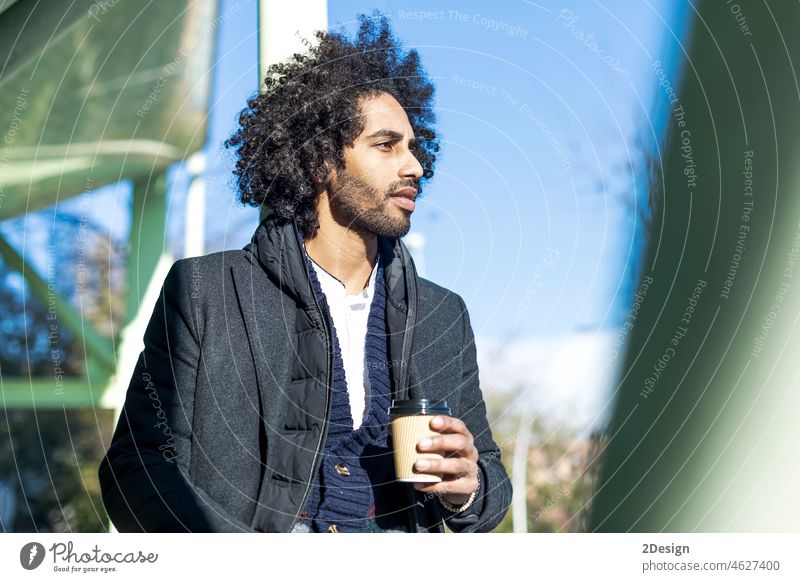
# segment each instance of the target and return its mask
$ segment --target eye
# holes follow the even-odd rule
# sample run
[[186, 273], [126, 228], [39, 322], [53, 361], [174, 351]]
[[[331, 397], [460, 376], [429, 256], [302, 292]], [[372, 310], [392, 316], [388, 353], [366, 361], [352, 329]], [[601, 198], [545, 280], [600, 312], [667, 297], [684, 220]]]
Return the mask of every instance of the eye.
[[[383, 142], [375, 145], [377, 146], [375, 147], [382, 148], [386, 148], [389, 150], [392, 148], [393, 144], [392, 142]], [[388, 150], [383, 150], [386, 151]]]

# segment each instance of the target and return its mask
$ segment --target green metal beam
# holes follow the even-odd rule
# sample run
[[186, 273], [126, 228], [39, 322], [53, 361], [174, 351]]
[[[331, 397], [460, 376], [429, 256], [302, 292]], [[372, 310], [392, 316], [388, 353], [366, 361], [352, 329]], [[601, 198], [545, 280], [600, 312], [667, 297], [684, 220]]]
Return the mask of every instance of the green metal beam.
[[90, 385], [94, 388], [94, 382], [90, 383], [87, 378], [74, 378], [62, 379], [54, 375], [50, 377], [16, 378], [0, 377], [0, 403], [4, 408], [47, 409], [90, 407], [97, 406], [102, 395], [101, 391], [105, 386], [105, 382], [98, 382], [97, 386], [98, 390], [90, 390]]
[[131, 218], [130, 251], [127, 273], [128, 281], [128, 290], [126, 316], [126, 323], [134, 318], [140, 307], [142, 298], [151, 281], [158, 262], [163, 254], [166, 234], [166, 219], [167, 207], [166, 203], [167, 179], [165, 173], [159, 173], [133, 182], [133, 205]]
[[53, 314], [55, 322], [63, 325], [78, 337], [83, 338], [87, 352], [87, 357], [93, 356], [97, 363], [107, 371], [113, 370], [115, 366], [115, 355], [112, 341], [98, 332], [64, 297], [50, 289], [47, 283], [31, 265], [0, 235], [0, 254], [9, 268], [22, 274], [32, 292], [47, 308], [49, 314]]
[[36, 0], [20, 0], [2, 12], [0, 20], [0, 54], [4, 54], [3, 78], [8, 78], [26, 63], [40, 56], [57, 37], [67, 32], [77, 23], [87, 19], [87, 15], [98, 16], [102, 4], [92, 0], [50, 0], [46, 6], [40, 6]]

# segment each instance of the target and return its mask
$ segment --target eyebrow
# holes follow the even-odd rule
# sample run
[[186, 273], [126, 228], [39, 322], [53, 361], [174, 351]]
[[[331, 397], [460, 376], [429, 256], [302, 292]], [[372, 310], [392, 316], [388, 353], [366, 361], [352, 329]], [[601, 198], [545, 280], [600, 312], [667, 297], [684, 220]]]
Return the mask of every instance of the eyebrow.
[[[390, 138], [394, 140], [402, 140], [404, 136], [403, 134], [394, 130], [386, 129], [380, 129], [367, 136], [366, 135], [367, 139], [378, 137], [386, 137]], [[416, 138], [409, 141], [410, 144], [415, 144], [418, 140]]]

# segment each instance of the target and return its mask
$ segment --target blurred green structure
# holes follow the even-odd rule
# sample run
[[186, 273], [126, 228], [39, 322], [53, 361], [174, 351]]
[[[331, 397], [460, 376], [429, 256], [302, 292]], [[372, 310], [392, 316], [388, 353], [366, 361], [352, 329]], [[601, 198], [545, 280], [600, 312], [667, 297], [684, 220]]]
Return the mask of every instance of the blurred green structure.
[[[190, 182], [184, 194], [184, 257], [204, 254], [204, 171], [211, 88], [220, 26], [249, 2], [228, 3], [223, 12], [217, 0], [179, 0], [143, 3], [112, 0], [0, 0], [0, 153], [0, 221], [15, 219], [27, 236], [0, 238], [0, 261], [4, 274], [11, 270], [23, 276], [21, 309], [45, 306], [47, 323], [39, 311], [35, 319], [25, 314], [24, 347], [46, 340], [49, 354], [38, 372], [13, 375], [0, 368], [0, 531], [99, 531], [109, 527], [100, 500], [97, 468], [125, 396], [132, 371], [143, 345], [143, 335], [163, 280], [174, 259], [167, 248], [168, 169], [182, 163]], [[97, 189], [122, 182], [132, 185], [124, 292], [124, 317], [106, 313], [107, 330], [94, 326], [81, 296], [58, 292], [83, 283], [61, 280], [55, 264], [66, 257], [27, 239], [29, 214], [45, 215], [53, 232], [66, 224], [61, 202], [80, 195], [90, 202]], [[252, 6], [258, 10], [259, 50], [259, 77], [269, 64], [304, 49], [302, 38], [327, 27], [327, 0], [310, 0], [300, 12], [295, 5], [261, 0]], [[64, 331], [69, 333], [72, 353], [85, 352], [84, 367], [71, 361], [69, 369], [86, 369], [83, 376], [68, 375], [59, 341]]]
[[795, 63], [800, 63], [800, 6], [797, 2], [703, 1], [690, 5], [692, 29], [679, 86], [662, 85], [664, 99], [670, 99], [669, 137], [655, 155], [663, 159], [663, 182], [658, 178], [651, 193], [652, 228], [639, 279], [636, 302], [627, 319], [633, 326], [616, 398], [616, 407], [600, 483], [593, 499], [591, 530], [607, 532], [709, 532], [796, 531], [800, 528], [800, 474], [796, 468], [800, 438], [798, 377], [800, 373], [800, 90]]
[[[51, 0], [45, 4], [29, 0], [0, 2], [0, 53], [3, 57], [0, 78], [0, 127], [6, 128], [0, 148], [0, 221], [53, 206], [55, 226], [59, 202], [123, 180], [131, 180], [133, 187], [127, 306], [123, 329], [135, 318], [148, 289], [161, 284], [157, 265], [170, 262], [165, 255], [167, 168], [201, 148], [205, 142], [211, 66], [218, 22], [216, 0], [141, 3], [103, 0]], [[65, 379], [59, 372], [59, 359], [54, 355], [53, 374], [47, 377], [2, 377], [3, 407], [57, 408], [98, 405], [119, 365], [119, 339], [96, 331], [76, 306], [52, 290], [52, 285], [19, 250], [0, 237], [0, 254], [6, 266], [22, 274], [31, 293], [48, 306], [55, 325], [65, 328], [85, 342], [87, 377]]]

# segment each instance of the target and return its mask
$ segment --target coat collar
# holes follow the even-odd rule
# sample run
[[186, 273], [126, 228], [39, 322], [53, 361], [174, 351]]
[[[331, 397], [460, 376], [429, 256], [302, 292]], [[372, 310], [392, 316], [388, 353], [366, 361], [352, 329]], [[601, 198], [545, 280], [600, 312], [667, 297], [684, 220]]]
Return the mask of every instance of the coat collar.
[[[250, 243], [244, 248], [251, 252], [273, 282], [285, 293], [303, 307], [314, 306], [314, 298], [306, 263], [299, 230], [294, 220], [269, 215], [257, 228]], [[388, 301], [404, 312], [408, 310], [409, 299], [415, 299], [416, 274], [411, 256], [407, 248], [400, 239], [392, 239], [378, 236], [378, 254], [384, 266], [384, 277]]]
[[[414, 332], [419, 316], [417, 277], [413, 260], [406, 246], [398, 239], [378, 238], [379, 255], [383, 263], [386, 294], [386, 321], [392, 377], [393, 396], [398, 399], [416, 397], [411, 381], [411, 357]], [[250, 243], [244, 249], [263, 270], [272, 283], [295, 302], [299, 308], [317, 316], [317, 308], [299, 231], [294, 221], [269, 214], [257, 228]], [[252, 342], [258, 335], [258, 330], [270, 329], [274, 313], [265, 307], [254, 295], [253, 271], [246, 272], [235, 268], [233, 272], [237, 298], [245, 316], [245, 324]], [[260, 389], [265, 387], [267, 375], [261, 359], [255, 357]], [[324, 313], [319, 313], [323, 317], [330, 317]]]

